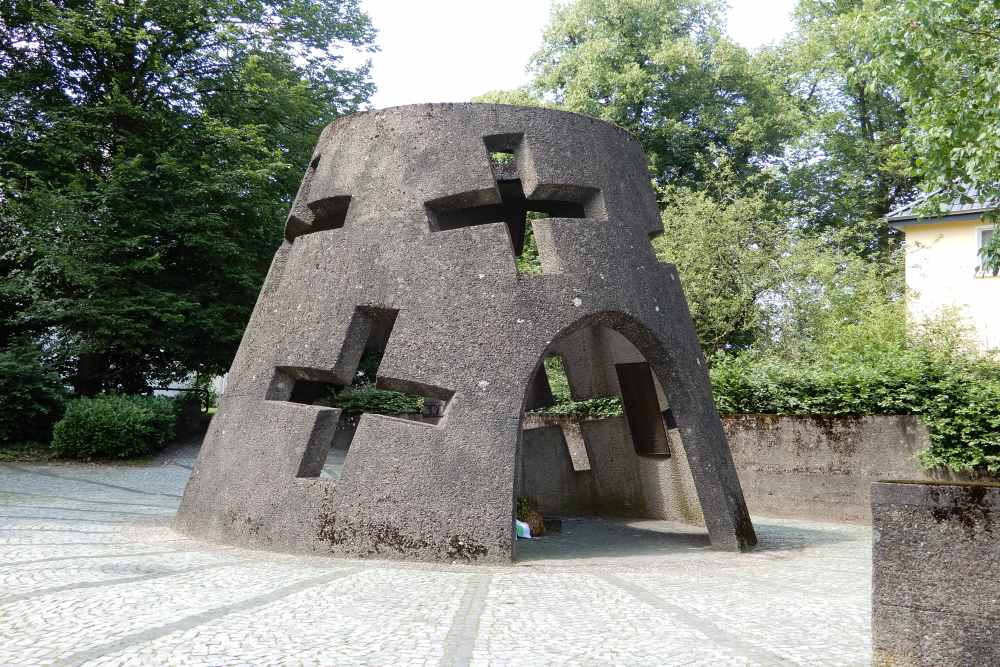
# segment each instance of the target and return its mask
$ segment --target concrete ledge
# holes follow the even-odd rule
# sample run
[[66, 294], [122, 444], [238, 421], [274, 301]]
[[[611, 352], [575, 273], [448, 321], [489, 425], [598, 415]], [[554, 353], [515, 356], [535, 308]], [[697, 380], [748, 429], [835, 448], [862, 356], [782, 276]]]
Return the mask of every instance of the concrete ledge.
[[873, 544], [873, 652], [875, 665], [1000, 665], [1000, 644], [995, 635], [1000, 619], [1000, 484], [984, 483], [896, 481], [872, 484]]

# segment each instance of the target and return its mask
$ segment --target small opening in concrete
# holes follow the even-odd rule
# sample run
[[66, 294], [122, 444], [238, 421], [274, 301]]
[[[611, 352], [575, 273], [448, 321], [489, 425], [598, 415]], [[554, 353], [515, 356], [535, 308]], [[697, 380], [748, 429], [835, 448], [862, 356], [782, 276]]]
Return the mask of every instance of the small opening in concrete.
[[552, 354], [546, 356], [543, 362], [544, 371], [555, 402], [568, 402], [572, 400], [570, 386], [563, 359], [560, 355]]
[[334, 196], [311, 202], [308, 206], [313, 214], [313, 219], [310, 232], [325, 231], [344, 227], [351, 200], [351, 196]]
[[636, 453], [642, 456], [670, 456], [670, 449], [667, 437], [667, 426], [665, 422], [668, 417], [673, 423], [673, 416], [669, 409], [663, 410], [660, 405], [652, 372], [647, 362], [635, 362], [615, 364], [615, 368], [618, 381], [624, 414], [627, 420], [631, 437]]
[[487, 135], [483, 137], [484, 144], [490, 153], [505, 153], [513, 156], [520, 146], [523, 140], [523, 133], [503, 133], [505, 134]]

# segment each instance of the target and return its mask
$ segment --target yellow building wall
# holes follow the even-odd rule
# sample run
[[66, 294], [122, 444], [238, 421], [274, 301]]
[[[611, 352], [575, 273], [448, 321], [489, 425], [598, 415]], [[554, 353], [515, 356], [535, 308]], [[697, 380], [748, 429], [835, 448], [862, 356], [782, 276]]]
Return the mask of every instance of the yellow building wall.
[[980, 220], [971, 221], [914, 223], [899, 226], [905, 234], [906, 262], [906, 282], [910, 292], [908, 303], [911, 318], [916, 321], [938, 314], [942, 308], [957, 307], [976, 329], [980, 344], [985, 349], [1000, 349], [1000, 277], [986, 277], [976, 270], [980, 263], [978, 253], [978, 230], [992, 226]]

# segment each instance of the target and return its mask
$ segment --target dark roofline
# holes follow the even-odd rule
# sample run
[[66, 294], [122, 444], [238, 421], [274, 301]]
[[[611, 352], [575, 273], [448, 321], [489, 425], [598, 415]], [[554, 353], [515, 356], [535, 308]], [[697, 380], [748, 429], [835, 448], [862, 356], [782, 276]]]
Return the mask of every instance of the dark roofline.
[[984, 213], [998, 208], [998, 202], [994, 201], [979, 202], [976, 198], [974, 189], [970, 194], [971, 200], [967, 205], [957, 201], [948, 204], [946, 210], [934, 215], [920, 215], [913, 212], [930, 198], [940, 193], [940, 189], [931, 193], [922, 195], [913, 201], [890, 212], [885, 218], [892, 228], [898, 228], [903, 224], [929, 224], [944, 220], [954, 221], [973, 220], [979, 217]]

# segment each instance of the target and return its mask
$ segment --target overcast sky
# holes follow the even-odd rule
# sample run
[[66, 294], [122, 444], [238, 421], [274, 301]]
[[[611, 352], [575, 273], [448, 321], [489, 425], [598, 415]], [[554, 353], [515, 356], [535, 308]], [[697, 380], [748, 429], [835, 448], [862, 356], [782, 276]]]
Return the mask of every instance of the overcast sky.
[[[549, 14], [549, 0], [362, 0], [362, 5], [371, 17], [379, 32], [377, 41], [382, 51], [372, 55], [374, 79], [378, 88], [372, 104], [377, 108], [423, 102], [462, 102], [489, 90], [515, 88], [527, 82], [525, 68], [530, 56], [539, 46]], [[729, 33], [737, 41], [750, 49], [778, 39], [790, 29], [790, 15], [796, 0], [730, 0]]]

